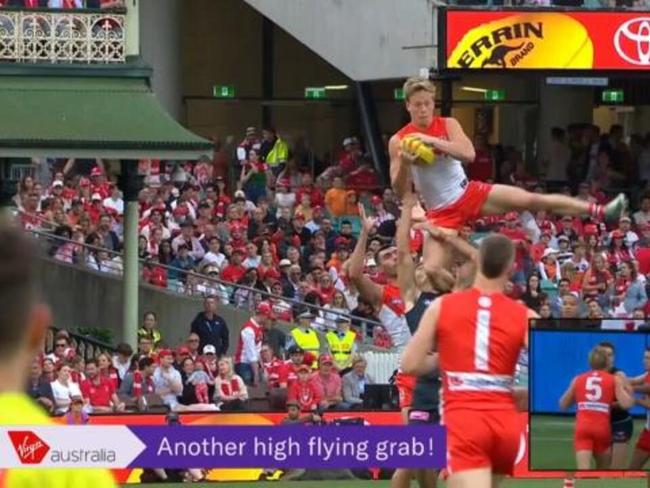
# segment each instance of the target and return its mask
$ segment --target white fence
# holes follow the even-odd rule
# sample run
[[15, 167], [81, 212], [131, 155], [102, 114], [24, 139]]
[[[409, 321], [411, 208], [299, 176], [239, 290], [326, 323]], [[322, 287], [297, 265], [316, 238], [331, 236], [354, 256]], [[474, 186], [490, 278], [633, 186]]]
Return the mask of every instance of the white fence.
[[367, 362], [367, 373], [375, 383], [383, 384], [387, 383], [395, 370], [397, 369], [400, 355], [399, 353], [369, 351], [362, 354]]

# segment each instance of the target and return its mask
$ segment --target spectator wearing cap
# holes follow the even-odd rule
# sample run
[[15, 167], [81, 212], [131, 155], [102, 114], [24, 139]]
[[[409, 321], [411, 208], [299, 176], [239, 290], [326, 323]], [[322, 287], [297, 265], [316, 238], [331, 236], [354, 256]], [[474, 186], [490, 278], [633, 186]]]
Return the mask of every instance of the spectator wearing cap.
[[199, 350], [202, 350], [206, 345], [210, 345], [214, 346], [218, 357], [227, 353], [229, 346], [229, 330], [227, 325], [223, 318], [217, 314], [217, 298], [212, 296], [204, 298], [204, 310], [198, 313], [191, 324], [190, 332], [199, 336]]
[[341, 377], [337, 372], [334, 366], [334, 360], [330, 355], [326, 354], [319, 357], [319, 367], [312, 379], [314, 385], [321, 400], [319, 404], [319, 408], [325, 410], [329, 409], [344, 410], [348, 409], [349, 405], [343, 402], [342, 393], [342, 384]]
[[235, 370], [242, 378], [246, 384], [255, 386], [259, 385], [260, 379], [260, 353], [264, 336], [264, 329], [268, 322], [274, 320], [274, 316], [272, 306], [269, 302], [263, 301], [258, 304], [255, 315], [248, 320], [241, 331], [235, 355]]
[[229, 304], [229, 296], [230, 294], [228, 288], [219, 281], [220, 277], [220, 269], [215, 265], [207, 265], [202, 271], [204, 276], [200, 278], [195, 287], [195, 293], [204, 296], [215, 296], [221, 304], [225, 305]]
[[91, 359], [86, 362], [86, 379], [81, 382], [80, 389], [86, 405], [86, 409], [92, 413], [101, 413], [120, 412], [125, 410], [125, 404], [117, 397], [117, 391], [113, 383], [108, 379], [100, 376], [97, 360]]
[[[313, 234], [321, 230], [321, 228], [325, 215], [325, 211], [323, 207], [319, 205], [312, 207], [312, 212], [311, 217], [305, 225], [305, 228], [309, 230]], [[325, 238], [328, 237], [323, 233]]]
[[[278, 303], [268, 300], [272, 307], [272, 319], [264, 322], [263, 327], [263, 342], [270, 346], [277, 357], [282, 357], [287, 347], [287, 334], [280, 328], [276, 326], [278, 317], [278, 312], [282, 313], [288, 311], [290, 312], [291, 308], [288, 304], [284, 303], [284, 307], [278, 307]], [[292, 317], [290, 315], [286, 317], [289, 321]]]
[[578, 234], [575, 229], [575, 224], [574, 219], [570, 216], [566, 216], [566, 215], [561, 218], [559, 228], [556, 237], [559, 237], [560, 235], [564, 235], [569, 238], [570, 242], [573, 242], [578, 239]]
[[353, 359], [352, 366], [352, 370], [343, 376], [342, 383], [343, 401], [349, 404], [353, 408], [360, 408], [363, 404], [363, 396], [367, 385], [372, 384], [372, 380], [366, 372], [367, 362], [363, 357], [358, 356]]
[[249, 159], [249, 151], [252, 149], [260, 150], [261, 146], [261, 142], [258, 136], [257, 129], [251, 126], [246, 128], [244, 140], [240, 143], [237, 149], [237, 158], [240, 164]]
[[84, 402], [83, 398], [77, 396], [72, 398], [72, 401], [70, 405], [70, 409], [65, 416], [65, 421], [66, 425], [85, 425], [89, 422], [89, 418], [88, 414], [84, 410]]
[[330, 331], [326, 334], [326, 338], [328, 345], [328, 349], [336, 367], [343, 374], [351, 367], [353, 358], [356, 353], [356, 333], [350, 330], [351, 323], [349, 317], [340, 315], [336, 320], [336, 331]]
[[560, 266], [569, 261], [573, 258], [573, 253], [571, 248], [571, 244], [569, 238], [565, 235], [560, 235], [557, 240], [558, 245], [557, 260]]
[[155, 370], [153, 376], [153, 381], [155, 388], [155, 393], [161, 397], [163, 401], [172, 411], [176, 410], [179, 404], [177, 397], [181, 395], [183, 391], [183, 385], [180, 373], [173, 365], [174, 359], [172, 350], [164, 349], [159, 352], [159, 365]]
[[312, 322], [317, 316], [310, 310], [306, 310], [299, 314], [298, 319], [298, 325], [291, 330], [291, 343], [294, 344], [306, 352], [309, 352], [317, 358], [320, 352], [320, 341], [317, 333], [312, 326]]
[[538, 269], [541, 279], [555, 283], [559, 282], [561, 278], [561, 269], [557, 259], [558, 251], [548, 247], [544, 252], [540, 263], [539, 264]]
[[194, 228], [191, 221], [186, 220], [181, 225], [181, 233], [172, 240], [172, 248], [176, 254], [179, 252], [179, 248], [183, 243], [188, 249], [188, 255], [195, 261], [199, 261], [205, 256], [205, 250], [201, 244], [199, 238], [194, 235]]
[[630, 261], [633, 259], [633, 254], [625, 241], [625, 233], [619, 229], [615, 229], [611, 234], [610, 242], [607, 253], [607, 260], [611, 269], [617, 269], [621, 262]]
[[316, 411], [321, 403], [322, 399], [320, 392], [312, 380], [312, 369], [304, 363], [297, 368], [297, 380], [290, 384], [288, 390], [288, 401], [299, 401], [301, 412], [312, 412]]
[[194, 271], [195, 267], [194, 261], [189, 254], [189, 248], [185, 243], [178, 246], [178, 253], [174, 259], [169, 263], [168, 276], [168, 288], [174, 291], [183, 292], [188, 272]]
[[232, 252], [230, 262], [223, 269], [221, 273], [221, 277], [224, 281], [232, 283], [238, 283], [244, 276], [247, 270], [242, 264], [244, 256], [244, 251], [239, 248], [234, 248]]

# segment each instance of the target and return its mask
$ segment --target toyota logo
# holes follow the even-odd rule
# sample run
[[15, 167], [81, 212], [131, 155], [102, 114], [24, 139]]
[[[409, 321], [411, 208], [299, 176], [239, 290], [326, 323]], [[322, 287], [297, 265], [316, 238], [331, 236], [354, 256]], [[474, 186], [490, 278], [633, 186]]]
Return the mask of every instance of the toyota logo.
[[642, 66], [650, 66], [650, 17], [639, 17], [630, 20], [621, 25], [617, 31], [614, 38], [614, 44], [617, 52], [624, 60], [632, 64]]

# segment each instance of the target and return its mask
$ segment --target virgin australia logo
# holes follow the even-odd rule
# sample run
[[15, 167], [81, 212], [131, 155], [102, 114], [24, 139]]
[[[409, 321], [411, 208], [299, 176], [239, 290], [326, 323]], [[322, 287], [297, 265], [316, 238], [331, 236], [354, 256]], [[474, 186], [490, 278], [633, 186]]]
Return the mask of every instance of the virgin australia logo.
[[650, 17], [637, 17], [622, 24], [617, 31], [614, 38], [614, 43], [617, 53], [626, 61], [632, 64], [640, 66], [650, 66]]

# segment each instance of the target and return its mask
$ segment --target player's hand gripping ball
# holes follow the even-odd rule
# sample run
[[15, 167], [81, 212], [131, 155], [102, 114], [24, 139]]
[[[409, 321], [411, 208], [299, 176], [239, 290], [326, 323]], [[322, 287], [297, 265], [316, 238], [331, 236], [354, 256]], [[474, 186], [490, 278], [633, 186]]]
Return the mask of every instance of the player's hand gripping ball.
[[401, 142], [401, 150], [416, 157], [416, 164], [432, 164], [435, 160], [435, 154], [432, 148], [423, 143], [419, 138], [412, 136], [405, 136]]

